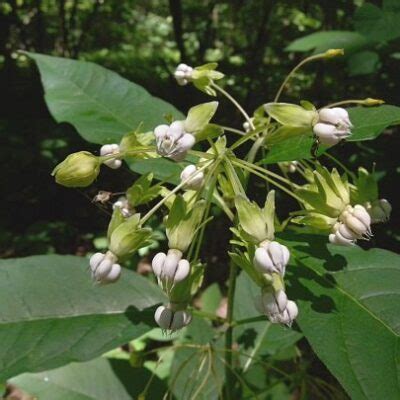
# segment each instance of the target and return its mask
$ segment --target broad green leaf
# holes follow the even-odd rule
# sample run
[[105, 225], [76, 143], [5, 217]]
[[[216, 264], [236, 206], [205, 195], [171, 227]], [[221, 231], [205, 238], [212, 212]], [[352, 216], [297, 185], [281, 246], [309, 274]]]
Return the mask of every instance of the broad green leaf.
[[124, 270], [120, 281], [112, 285], [104, 286], [93, 285], [88, 268], [88, 260], [80, 257], [51, 255], [4, 260], [0, 260], [0, 381], [27, 371], [34, 372], [57, 367], [73, 361], [85, 361], [100, 355], [145, 333], [155, 325], [153, 321], [153, 310], [147, 309], [164, 301], [164, 296], [159, 288], [144, 278], [128, 270]]
[[357, 51], [365, 47], [368, 43], [365, 37], [356, 32], [348, 31], [326, 31], [324, 32], [317, 32], [295, 40], [285, 49], [286, 51], [303, 52], [313, 51], [314, 54], [321, 53], [332, 48], [342, 48], [345, 50], [345, 54]]
[[348, 62], [349, 76], [365, 75], [370, 74], [375, 72], [379, 69], [380, 65], [380, 61], [379, 54], [373, 51], [361, 51], [349, 57]]
[[40, 72], [45, 94], [46, 103], [53, 117], [59, 122], [67, 122], [73, 125], [84, 139], [93, 143], [119, 143], [123, 135], [133, 131], [142, 123], [141, 129], [145, 132], [151, 130], [163, 122], [163, 115], [171, 114], [175, 119], [183, 119], [183, 115], [174, 107], [161, 99], [151, 96], [144, 88], [125, 79], [113, 72], [93, 63], [43, 55], [35, 53], [25, 53], [35, 61]]
[[389, 126], [400, 124], [400, 107], [389, 105], [382, 105], [377, 107], [355, 107], [348, 109], [351, 120], [354, 126], [352, 130], [352, 135], [346, 140], [351, 141], [370, 140], [374, 139], [382, 133]]
[[[132, 368], [128, 361], [114, 359], [98, 358], [91, 361], [82, 363], [73, 363], [53, 370], [37, 373], [26, 373], [13, 378], [10, 382], [36, 398], [42, 400], [108, 400], [112, 399], [125, 400], [136, 399], [142, 392], [151, 377], [151, 372], [144, 368]], [[153, 378], [146, 398], [161, 398], [166, 390], [165, 385], [157, 378]]]
[[400, 386], [399, 382], [400, 370], [399, 358], [400, 312], [400, 255], [381, 249], [362, 250], [358, 247], [343, 247], [326, 244], [328, 238], [315, 235], [301, 234], [286, 234], [285, 239], [292, 252], [291, 264], [288, 269], [290, 287], [287, 292], [299, 305], [298, 324], [316, 353], [347, 391], [353, 400], [380, 399], [394, 400], [400, 398]]
[[355, 12], [354, 20], [355, 28], [372, 42], [382, 42], [392, 40], [400, 37], [400, 27], [398, 22], [400, 15], [400, 9], [395, 1], [383, 1], [383, 8], [380, 8], [371, 3], [365, 3]]
[[201, 296], [201, 310], [210, 313], [215, 314], [217, 310], [220, 305], [222, 299], [222, 295], [219, 287], [217, 283], [214, 283], [209, 286], [204, 291]]

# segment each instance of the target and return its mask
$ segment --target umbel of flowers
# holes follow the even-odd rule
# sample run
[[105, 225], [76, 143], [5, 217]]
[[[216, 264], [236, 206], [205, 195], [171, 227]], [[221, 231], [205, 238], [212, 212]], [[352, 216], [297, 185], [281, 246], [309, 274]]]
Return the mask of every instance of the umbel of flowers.
[[[231, 222], [231, 229], [234, 235], [229, 253], [232, 262], [256, 284], [259, 290], [254, 299], [255, 307], [273, 323], [291, 325], [299, 313], [296, 302], [289, 299], [285, 281], [286, 271], [291, 261], [291, 251], [275, 232], [275, 191], [269, 191], [263, 207], [250, 200], [247, 189], [250, 175], [263, 180], [280, 191], [280, 195], [289, 195], [299, 203], [299, 210], [292, 212], [286, 222], [304, 226], [309, 226], [325, 235], [331, 244], [354, 246], [357, 241], [369, 239], [372, 235], [371, 224], [385, 221], [390, 217], [391, 207], [386, 199], [380, 198], [375, 173], [360, 167], [356, 175], [338, 163], [340, 169], [324, 167], [316, 157], [315, 151], [310, 149], [311, 160], [291, 160], [279, 164], [276, 172], [256, 162], [260, 149], [267, 151], [272, 146], [293, 137], [308, 136], [314, 138], [315, 144], [330, 147], [349, 137], [352, 131], [351, 113], [344, 106], [353, 103], [366, 106], [378, 105], [382, 101], [373, 99], [343, 101], [317, 109], [312, 103], [305, 101], [295, 104], [279, 102], [280, 96], [295, 71], [307, 62], [328, 59], [344, 53], [334, 49], [308, 58], [294, 68], [282, 84], [273, 100], [258, 107], [252, 116], [217, 82], [224, 77], [214, 62], [196, 68], [181, 63], [173, 74], [181, 86], [191, 84], [210, 96], [223, 95], [231, 102], [243, 116], [242, 129], [210, 123], [218, 107], [218, 102], [212, 101], [189, 108], [186, 118], [162, 121], [149, 132], [142, 132], [140, 127], [122, 137], [119, 143], [106, 143], [99, 150], [99, 156], [83, 151], [71, 154], [53, 170], [53, 174], [57, 183], [67, 187], [87, 187], [97, 180], [102, 164], [117, 171], [127, 159], [147, 159], [163, 157], [179, 165], [181, 170], [176, 187], [164, 182], [154, 183], [154, 173], [144, 174], [122, 193], [99, 192], [95, 199], [103, 204], [111, 203], [112, 213], [107, 232], [108, 248], [106, 252], [93, 254], [89, 261], [92, 278], [99, 285], [114, 283], [121, 277], [123, 263], [139, 250], [153, 245], [153, 233], [147, 222], [159, 211], [164, 211], [164, 225], [169, 246], [152, 257], [152, 268], [155, 278], [167, 297], [166, 303], [158, 307], [153, 318], [164, 331], [176, 331], [188, 325], [192, 318], [191, 301], [201, 285], [205, 268], [200, 259], [200, 251], [205, 235], [205, 226], [211, 218], [211, 210], [218, 206]], [[228, 290], [235, 287], [236, 273], [231, 273]], [[232, 326], [231, 313], [227, 313], [227, 329]], [[242, 157], [244, 146], [251, 144], [249, 151]]]

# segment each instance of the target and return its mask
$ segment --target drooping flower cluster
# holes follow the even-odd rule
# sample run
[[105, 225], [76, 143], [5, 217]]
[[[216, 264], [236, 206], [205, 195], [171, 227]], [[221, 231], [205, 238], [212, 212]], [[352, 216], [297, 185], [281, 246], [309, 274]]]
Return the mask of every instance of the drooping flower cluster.
[[[164, 222], [168, 244], [167, 250], [157, 252], [152, 259], [152, 269], [159, 285], [169, 300], [157, 308], [153, 319], [165, 331], [176, 331], [188, 325], [192, 318], [188, 307], [193, 296], [199, 288], [204, 269], [199, 259], [200, 244], [212, 205], [218, 205], [235, 225], [232, 229], [234, 233], [232, 259], [258, 286], [260, 295], [255, 299], [256, 307], [273, 323], [291, 325], [299, 313], [297, 304], [288, 298], [285, 283], [285, 273], [291, 257], [289, 248], [280, 242], [284, 237], [275, 237], [275, 191], [269, 192], [263, 209], [247, 198], [246, 189], [250, 172], [292, 195], [300, 204], [302, 209], [293, 213], [292, 222], [309, 226], [323, 232], [331, 243], [341, 245], [353, 245], [360, 239], [368, 240], [371, 236], [371, 223], [387, 221], [391, 212], [391, 206], [387, 200], [379, 197], [376, 176], [360, 167], [357, 177], [350, 174], [340, 175], [336, 169], [328, 170], [315, 161], [284, 161], [278, 164], [284, 177], [264, 168], [261, 163], [254, 162], [259, 147], [271, 147], [288, 139], [304, 135], [314, 139], [314, 143], [332, 146], [349, 137], [353, 126], [347, 110], [339, 107], [324, 107], [319, 110], [309, 102], [301, 100], [300, 105], [278, 102], [280, 90], [273, 103], [264, 104], [256, 109], [251, 117], [224, 89], [215, 83], [225, 75], [216, 70], [216, 62], [193, 68], [185, 64], [179, 64], [174, 74], [179, 85], [191, 84], [212, 97], [221, 93], [234, 103], [245, 118], [244, 132], [234, 128], [225, 128], [210, 122], [218, 107], [218, 102], [214, 101], [191, 107], [186, 118], [158, 125], [151, 134], [137, 131], [125, 135], [119, 144], [106, 144], [101, 147], [99, 157], [84, 151], [70, 155], [53, 170], [57, 182], [68, 187], [84, 187], [93, 183], [99, 175], [101, 163], [116, 170], [128, 156], [144, 159], [165, 157], [177, 162], [185, 162], [180, 175], [180, 183], [171, 190], [163, 182], [152, 184], [154, 173], [143, 174], [112, 206], [113, 210], [107, 233], [108, 249], [105, 253], [94, 253], [89, 262], [93, 280], [101, 285], [116, 282], [122, 274], [121, 264], [139, 249], [153, 249], [152, 230], [145, 225], [162, 205], [168, 210]], [[254, 144], [245, 160], [238, 158], [234, 152], [237, 147], [252, 140]], [[144, 216], [134, 211], [161, 196], [160, 200]], [[114, 193], [102, 191], [95, 200], [108, 205]], [[229, 147], [224, 131], [238, 133], [242, 136]], [[206, 151], [194, 150], [193, 145], [207, 139], [211, 147]], [[288, 172], [304, 177], [306, 182], [303, 186], [289, 179]], [[337, 49], [324, 52], [320, 58], [328, 58], [343, 53]], [[379, 105], [379, 100], [368, 99], [357, 102], [366, 105]], [[196, 158], [195, 163], [187, 165], [192, 156]]]
[[333, 146], [343, 139], [345, 139], [351, 135], [352, 124], [351, 124], [348, 112], [344, 108], [335, 107], [333, 108], [323, 108], [318, 113], [318, 122], [313, 126], [313, 130], [319, 141], [322, 145]]

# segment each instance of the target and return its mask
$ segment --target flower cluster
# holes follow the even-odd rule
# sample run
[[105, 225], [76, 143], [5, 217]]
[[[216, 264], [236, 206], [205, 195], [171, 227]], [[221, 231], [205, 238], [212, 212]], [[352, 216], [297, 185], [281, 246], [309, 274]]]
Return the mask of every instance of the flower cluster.
[[[229, 254], [233, 262], [257, 285], [259, 294], [255, 301], [257, 309], [273, 323], [291, 325], [299, 313], [296, 302], [288, 299], [285, 283], [286, 270], [297, 254], [289, 251], [290, 244], [281, 233], [276, 234], [275, 191], [269, 190], [263, 208], [249, 199], [247, 190], [250, 174], [262, 179], [294, 198], [299, 204], [300, 210], [294, 211], [286, 221], [278, 225], [281, 232], [290, 223], [305, 225], [324, 234], [331, 244], [354, 246], [359, 239], [368, 240], [372, 235], [371, 224], [388, 221], [391, 211], [391, 203], [379, 196], [377, 176], [360, 167], [357, 176], [332, 158], [345, 173], [341, 174], [335, 167], [329, 170], [316, 161], [318, 144], [333, 146], [350, 136], [353, 125], [350, 119], [353, 111], [331, 105], [318, 109], [308, 100], [295, 104], [278, 102], [280, 95], [290, 77], [282, 84], [273, 102], [263, 104], [250, 116], [228, 92], [216, 82], [225, 76], [216, 69], [216, 62], [193, 68], [185, 64], [179, 64], [174, 74], [179, 85], [191, 84], [210, 96], [223, 95], [236, 106], [245, 121], [242, 125], [245, 131], [210, 123], [219, 105], [216, 101], [200, 104], [190, 108], [185, 119], [163, 121], [150, 132], [140, 132], [140, 128], [124, 136], [119, 143], [106, 144], [101, 147], [99, 156], [83, 151], [70, 155], [53, 170], [57, 183], [69, 187], [86, 187], [97, 179], [102, 164], [117, 170], [128, 157], [147, 159], [165, 157], [180, 164], [180, 176], [170, 176], [172, 182], [180, 182], [172, 188], [165, 182], [152, 183], [157, 171], [141, 175], [112, 206], [112, 215], [107, 231], [108, 251], [91, 255], [89, 263], [93, 280], [101, 285], [116, 282], [121, 276], [121, 265], [141, 248], [148, 253], [157, 246], [148, 222], [162, 206], [165, 212], [163, 221], [168, 242], [165, 252], [159, 251], [153, 256], [151, 264], [154, 275], [168, 300], [157, 308], [154, 318], [159, 327], [165, 331], [176, 331], [188, 325], [192, 319], [190, 307], [191, 300], [201, 285], [205, 269], [200, 259], [200, 250], [206, 226], [216, 206], [222, 210], [233, 225], [232, 250]], [[305, 136], [315, 144], [309, 150], [310, 158], [293, 160], [283, 158], [278, 164], [278, 173], [263, 167], [264, 158], [256, 162], [259, 149], [267, 149], [292, 138]], [[106, 206], [116, 193], [101, 190], [94, 200]], [[330, 58], [342, 54], [340, 50], [334, 49], [308, 59]], [[236, 156], [236, 149], [246, 143], [252, 145], [245, 158]], [[358, 105], [372, 106], [381, 103], [378, 99], [355, 100]], [[153, 205], [143, 216], [136, 211], [149, 205]], [[232, 274], [229, 290], [234, 290], [236, 274]], [[228, 134], [240, 134], [236, 141], [227, 139]], [[227, 326], [233, 326], [231, 316], [227, 316]], [[355, 102], [351, 100], [335, 104], [340, 105]], [[205, 143], [210, 145], [207, 150], [200, 147]]]

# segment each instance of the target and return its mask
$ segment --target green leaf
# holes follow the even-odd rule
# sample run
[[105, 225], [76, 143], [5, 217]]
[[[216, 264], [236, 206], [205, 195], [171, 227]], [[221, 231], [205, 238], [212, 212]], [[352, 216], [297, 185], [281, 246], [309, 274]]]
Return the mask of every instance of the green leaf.
[[326, 31], [324, 32], [317, 32], [295, 40], [285, 49], [286, 51], [303, 52], [313, 51], [313, 54], [322, 53], [331, 48], [343, 48], [346, 54], [357, 51], [365, 47], [369, 43], [360, 33], [349, 31]]
[[107, 143], [119, 143], [123, 135], [132, 131], [142, 123], [142, 131], [152, 130], [162, 122], [164, 114], [172, 114], [177, 119], [183, 119], [183, 115], [174, 107], [161, 99], [152, 96], [143, 88], [123, 78], [117, 74], [93, 63], [43, 55], [35, 53], [25, 53], [36, 62], [40, 72], [45, 92], [46, 103], [53, 117], [59, 122], [67, 122], [73, 125], [84, 139], [90, 142], [102, 144]]
[[[10, 382], [36, 398], [42, 400], [108, 400], [112, 399], [129, 400], [138, 398], [151, 376], [151, 372], [144, 368], [132, 368], [128, 361], [102, 358], [83, 363], [72, 363], [66, 366], [52, 370], [34, 374], [23, 374], [14, 378]], [[158, 378], [154, 378], [147, 394], [148, 398], [161, 398], [166, 389], [165, 385]]]
[[161, 185], [159, 184], [151, 186], [153, 178], [153, 174], [154, 173], [150, 172], [143, 175], [135, 181], [133, 185], [127, 189], [126, 194], [127, 198], [129, 202], [133, 207], [137, 207], [138, 205], [145, 204], [156, 198], [160, 193], [161, 189]]
[[398, 124], [400, 123], [400, 107], [389, 105], [383, 105], [376, 107], [355, 107], [348, 109], [351, 120], [354, 126], [352, 130], [352, 135], [346, 140], [350, 141], [371, 140], [379, 136], [387, 127]]
[[291, 264], [288, 269], [290, 287], [287, 294], [299, 304], [298, 324], [316, 353], [347, 391], [352, 399], [400, 399], [399, 376], [400, 372], [399, 355], [400, 315], [399, 310], [400, 290], [398, 282], [400, 281], [400, 258], [397, 254], [380, 249], [363, 250], [357, 247], [343, 247], [326, 244], [328, 238], [315, 235], [301, 234], [303, 235], [289, 234], [283, 236], [292, 253]]
[[374, 73], [379, 69], [380, 65], [380, 61], [379, 54], [373, 51], [363, 51], [355, 54], [348, 58], [348, 63], [349, 75], [352, 76], [365, 75], [369, 74]]
[[115, 284], [102, 287], [93, 285], [88, 269], [88, 260], [80, 257], [50, 255], [4, 260], [0, 260], [0, 381], [27, 371], [34, 372], [57, 367], [73, 361], [85, 361], [125, 343], [149, 330], [155, 325], [153, 321], [153, 310], [144, 310], [163, 301], [164, 296], [159, 288], [144, 278], [128, 270], [124, 270], [121, 279]]
[[392, 6], [396, 3], [392, 1], [384, 1], [382, 9], [371, 3], [364, 3], [356, 12], [354, 18], [355, 29], [367, 37], [372, 42], [380, 42], [389, 41], [398, 38], [400, 35], [400, 27], [398, 22], [400, 15], [400, 10], [398, 5]]

